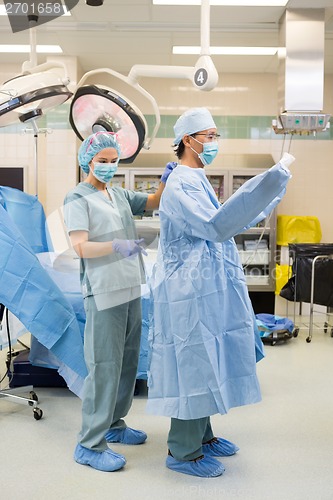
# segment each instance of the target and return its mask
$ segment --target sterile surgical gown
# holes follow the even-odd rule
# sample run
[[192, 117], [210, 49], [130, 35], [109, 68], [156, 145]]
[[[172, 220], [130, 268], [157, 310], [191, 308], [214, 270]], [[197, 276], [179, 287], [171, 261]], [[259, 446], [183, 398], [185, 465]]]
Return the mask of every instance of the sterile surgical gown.
[[196, 419], [219, 413], [223, 414], [233, 407], [254, 403], [261, 400], [260, 389], [256, 373], [256, 362], [263, 357], [262, 344], [257, 330], [254, 313], [249, 297], [243, 269], [233, 236], [261, 220], [276, 206], [284, 194], [291, 173], [278, 164], [248, 181], [222, 205], [218, 201], [203, 169], [195, 169], [179, 164], [169, 177], [162, 197], [159, 211], [161, 225], [158, 255], [150, 283], [154, 304], [153, 325], [149, 339], [150, 349], [148, 371], [148, 393], [147, 412], [185, 420]]

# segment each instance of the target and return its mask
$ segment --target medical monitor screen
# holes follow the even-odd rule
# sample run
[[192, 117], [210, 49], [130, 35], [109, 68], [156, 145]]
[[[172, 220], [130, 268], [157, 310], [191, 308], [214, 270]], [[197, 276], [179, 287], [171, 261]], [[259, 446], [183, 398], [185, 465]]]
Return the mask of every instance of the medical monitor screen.
[[0, 167], [0, 186], [6, 186], [15, 188], [24, 191], [24, 167]]

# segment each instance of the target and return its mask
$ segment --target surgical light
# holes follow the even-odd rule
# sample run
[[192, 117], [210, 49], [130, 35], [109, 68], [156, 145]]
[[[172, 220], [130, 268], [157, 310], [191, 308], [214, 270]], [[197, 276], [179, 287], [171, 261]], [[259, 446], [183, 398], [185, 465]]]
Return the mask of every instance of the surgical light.
[[[35, 26], [39, 17], [28, 15], [29, 24], [30, 46], [30, 60], [23, 63], [22, 68], [22, 74], [4, 83], [0, 88], [0, 127], [6, 126], [17, 123], [30, 123], [34, 134], [35, 150], [34, 148], [35, 170], [35, 193], [38, 194], [38, 135], [39, 131], [36, 121], [47, 111], [67, 101], [73, 95], [66, 86], [69, 82], [65, 65], [61, 62], [47, 62], [43, 64], [37, 65], [36, 48], [36, 35]], [[63, 76], [58, 75], [60, 68]]]
[[27, 116], [33, 116], [30, 112], [34, 112], [35, 119], [41, 116], [48, 110], [52, 109], [66, 101], [72, 94], [64, 84], [60, 77], [52, 73], [42, 72], [38, 72], [33, 74], [19, 76], [4, 83], [0, 89], [0, 127], [8, 126], [14, 123], [26, 121]]
[[131, 163], [135, 158], [142, 147], [145, 137], [146, 121], [142, 114], [135, 106], [122, 96], [116, 94], [106, 88], [93, 85], [87, 85], [78, 89], [71, 104], [70, 117], [70, 123], [77, 136], [82, 140], [91, 134], [100, 131], [107, 131], [117, 133], [118, 140], [121, 147], [121, 160], [125, 163]]
[[[65, 65], [59, 61], [53, 62], [48, 62], [38, 65], [36, 63], [36, 49], [35, 28], [38, 18], [37, 16], [28, 16], [30, 26], [29, 30], [30, 40], [30, 60], [23, 63], [21, 74], [5, 82], [0, 88], [0, 127], [7, 126], [19, 122], [31, 121], [40, 117], [49, 110], [67, 101], [73, 95], [66, 86], [69, 82]], [[59, 68], [64, 75], [60, 76]]]
[[[108, 68], [93, 70], [85, 74], [79, 82], [71, 104], [70, 117], [71, 126], [81, 141], [97, 130], [113, 131], [117, 133], [122, 153], [120, 161], [128, 164], [133, 161], [142, 148], [149, 149], [157, 133], [160, 123], [160, 116], [159, 109], [155, 100], [146, 90], [139, 85], [138, 81], [139, 77], [184, 78], [190, 80], [196, 89], [210, 91], [217, 85], [218, 79], [217, 71], [210, 56], [209, 37], [209, 0], [202, 0], [201, 7], [201, 47], [200, 56], [194, 67], [182, 66], [133, 65], [127, 77]], [[136, 105], [117, 91], [103, 84], [83, 85], [89, 78], [94, 77], [99, 73], [104, 73], [130, 87], [131, 92], [135, 92], [148, 101], [155, 117], [155, 124], [153, 130], [149, 133], [145, 118]]]

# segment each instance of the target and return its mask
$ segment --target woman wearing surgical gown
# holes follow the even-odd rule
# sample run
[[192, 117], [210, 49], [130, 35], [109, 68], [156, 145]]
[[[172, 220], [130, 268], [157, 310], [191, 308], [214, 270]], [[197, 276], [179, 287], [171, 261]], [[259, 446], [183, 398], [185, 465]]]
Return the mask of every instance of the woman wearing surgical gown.
[[262, 344], [256, 327], [254, 314], [248, 293], [243, 270], [233, 237], [238, 233], [256, 224], [270, 213], [283, 196], [290, 176], [288, 165], [295, 159], [286, 153], [278, 164], [248, 181], [221, 206], [205, 174], [204, 166], [210, 164], [218, 152], [217, 129], [210, 112], [205, 108], [194, 108], [185, 112], [175, 123], [175, 151], [179, 161], [170, 176], [162, 197], [159, 211], [161, 224], [159, 250], [151, 281], [154, 306], [154, 323], [150, 337], [150, 359], [148, 377], [149, 387], [147, 409], [149, 413], [171, 417], [168, 445], [167, 467], [178, 472], [205, 477], [220, 476], [225, 468], [216, 458], [231, 455], [238, 451], [238, 447], [225, 439], [214, 436], [210, 421], [210, 415], [227, 413], [230, 408], [259, 402], [261, 398], [256, 372], [256, 362], [263, 357]]

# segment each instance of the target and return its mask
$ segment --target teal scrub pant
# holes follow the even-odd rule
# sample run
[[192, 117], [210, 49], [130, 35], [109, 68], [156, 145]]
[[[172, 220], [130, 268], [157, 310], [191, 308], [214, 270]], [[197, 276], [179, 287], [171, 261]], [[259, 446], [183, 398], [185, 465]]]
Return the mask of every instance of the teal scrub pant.
[[202, 445], [203, 444], [209, 441], [214, 437], [210, 422], [210, 417], [204, 417], [204, 418], [189, 420], [181, 420], [174, 418], [171, 419], [171, 424], [168, 439], [168, 447], [171, 454], [176, 460], [185, 461], [193, 460], [203, 454]]
[[84, 336], [84, 352], [88, 373], [84, 383], [82, 402], [82, 427], [79, 436], [79, 443], [86, 448], [101, 452], [108, 448], [105, 435], [110, 428], [123, 428], [127, 426], [122, 419], [128, 412], [132, 403], [134, 392], [137, 371], [141, 334], [141, 297], [137, 298], [129, 302], [104, 310], [97, 310], [94, 297], [86, 297], [84, 301], [86, 316], [86, 322]]

